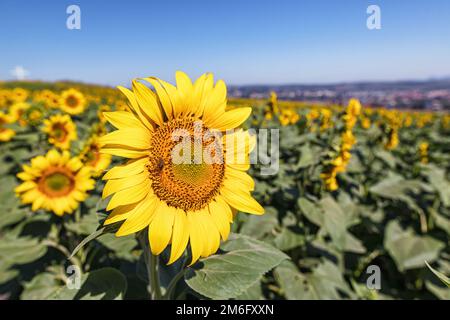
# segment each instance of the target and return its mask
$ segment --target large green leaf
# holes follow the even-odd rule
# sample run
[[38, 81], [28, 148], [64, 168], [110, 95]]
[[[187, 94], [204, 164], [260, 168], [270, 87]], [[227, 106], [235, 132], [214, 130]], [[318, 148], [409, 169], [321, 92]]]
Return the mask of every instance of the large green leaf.
[[445, 246], [443, 243], [429, 236], [417, 236], [412, 229], [403, 230], [397, 221], [394, 220], [388, 223], [385, 233], [384, 245], [387, 250], [394, 260], [399, 270], [402, 271], [409, 269], [418, 268], [425, 266], [425, 261], [435, 261], [438, 257], [439, 253]]
[[372, 186], [369, 190], [372, 194], [382, 197], [390, 199], [398, 199], [403, 200], [408, 193], [408, 192], [412, 192], [417, 193], [423, 185], [423, 183], [417, 180], [407, 180], [396, 174], [391, 173], [388, 177], [384, 179]]
[[290, 261], [286, 261], [279, 265], [275, 270], [276, 277], [287, 299], [293, 300], [328, 299], [339, 299], [343, 297], [340, 292], [344, 293], [346, 297], [351, 298], [355, 296], [345, 281], [338, 267], [328, 260], [325, 260], [315, 267], [311, 273], [303, 274]]
[[426, 172], [428, 179], [433, 187], [438, 193], [444, 206], [450, 206], [450, 183], [445, 177], [445, 170], [437, 167], [433, 165], [428, 165]]
[[346, 221], [347, 219], [345, 214], [337, 203], [330, 197], [326, 197], [320, 201], [324, 214], [324, 227], [330, 235], [333, 242], [339, 250], [344, 250], [346, 246], [347, 233], [346, 226]]
[[49, 272], [45, 272], [37, 275], [29, 282], [24, 284], [24, 289], [21, 295], [21, 300], [44, 300], [49, 299], [55, 295], [61, 287], [61, 282], [56, 279], [55, 275]]
[[193, 267], [189, 269], [185, 276], [185, 280], [190, 287], [197, 292], [206, 297], [214, 299], [221, 299], [234, 298], [243, 294], [252, 286], [259, 281], [264, 274], [289, 257], [284, 253], [266, 243], [251, 238], [246, 236], [233, 234], [228, 241], [223, 244], [220, 248], [227, 253], [218, 255], [214, 255], [202, 260]]
[[80, 289], [73, 289], [66, 286], [61, 287], [49, 298], [59, 300], [113, 300], [123, 299], [124, 296], [127, 289], [127, 281], [125, 276], [119, 271], [113, 268], [109, 267], [95, 270], [81, 276], [81, 284]]
[[307, 199], [302, 197], [298, 199], [298, 204], [301, 211], [306, 218], [311, 222], [318, 226], [323, 226], [324, 222], [324, 216], [320, 206], [314, 203]]
[[28, 237], [5, 237], [0, 240], [0, 260], [3, 266], [12, 266], [16, 264], [26, 264], [36, 260], [42, 257], [47, 251], [47, 247], [36, 239]]

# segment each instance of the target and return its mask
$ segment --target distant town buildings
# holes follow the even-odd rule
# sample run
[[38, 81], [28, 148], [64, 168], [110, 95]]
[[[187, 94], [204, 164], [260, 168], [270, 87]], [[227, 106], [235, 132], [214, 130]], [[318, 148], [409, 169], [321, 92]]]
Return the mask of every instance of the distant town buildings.
[[280, 99], [307, 101], [313, 103], [340, 104], [344, 104], [352, 97], [358, 98], [364, 105], [379, 106], [390, 108], [425, 109], [430, 110], [445, 110], [450, 111], [450, 80], [431, 80], [429, 81], [420, 81], [357, 83], [329, 85], [304, 85], [252, 86], [233, 86], [229, 88], [229, 93], [232, 97], [251, 98], [260, 99], [269, 97], [270, 91], [275, 91]]

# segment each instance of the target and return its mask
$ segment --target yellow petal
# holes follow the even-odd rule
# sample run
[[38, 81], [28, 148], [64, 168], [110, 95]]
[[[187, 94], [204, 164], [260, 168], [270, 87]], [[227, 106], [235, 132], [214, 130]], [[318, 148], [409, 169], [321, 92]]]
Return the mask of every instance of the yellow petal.
[[194, 107], [192, 102], [193, 98], [193, 89], [194, 91], [193, 85], [190, 79], [184, 72], [178, 71], [176, 73], [176, 81], [178, 93], [180, 100], [183, 101], [184, 105], [187, 110], [184, 110], [183, 113], [186, 114]]
[[[212, 219], [219, 232], [223, 240], [227, 239], [230, 232], [230, 226], [229, 217], [227, 211], [222, 204], [217, 202], [218, 201], [211, 201], [209, 205], [209, 211]], [[229, 205], [224, 204], [227, 206]]]
[[204, 245], [203, 249], [202, 257], [207, 257], [216, 252], [220, 245], [220, 234], [210, 215], [208, 208], [206, 208], [200, 211], [201, 221], [203, 227], [204, 233], [204, 237], [207, 239]]
[[54, 149], [52, 149], [47, 153], [46, 157], [50, 164], [55, 165], [59, 164], [60, 157], [60, 153]]
[[156, 96], [150, 89], [143, 84], [139, 82], [134, 80], [132, 85], [140, 107], [143, 113], [156, 124], [160, 126], [163, 124], [163, 115]]
[[250, 115], [253, 109], [249, 107], [243, 107], [224, 112], [218, 117], [214, 119], [210, 120], [210, 122], [206, 124], [208, 128], [223, 131], [230, 129], [234, 129], [244, 123]]
[[132, 91], [124, 87], [118, 86], [118, 89], [126, 96], [130, 103], [130, 107], [132, 111], [136, 114], [138, 118], [142, 123], [145, 127], [151, 131], [153, 130], [153, 125], [143, 113], [139, 106], [138, 102], [135, 96]]
[[150, 194], [134, 208], [129, 216], [116, 233], [116, 236], [123, 236], [131, 234], [139, 231], [145, 228], [150, 224], [155, 213], [155, 209], [157, 204], [159, 200], [152, 194]]
[[145, 128], [143, 124], [133, 113], [126, 111], [116, 111], [112, 112], [103, 112], [103, 116], [115, 127], [118, 129], [142, 128]]
[[200, 225], [198, 212], [188, 212], [187, 217], [189, 228], [189, 236], [191, 249], [191, 253], [192, 259], [190, 265], [194, 264], [199, 258], [203, 250], [203, 238], [202, 229], [198, 227]]
[[204, 121], [208, 123], [211, 122], [225, 112], [227, 91], [225, 83], [221, 80], [219, 80], [214, 88], [208, 94], [207, 100], [201, 102], [205, 103], [204, 110]]
[[173, 108], [171, 100], [169, 95], [166, 90], [165, 90], [161, 84], [159, 79], [154, 77], [147, 77], [149, 78], [144, 78], [142, 79], [148, 82], [154, 87], [160, 102], [165, 114], [169, 120], [173, 120]]
[[145, 171], [141, 173], [133, 176], [129, 176], [124, 178], [111, 180], [107, 181], [103, 190], [102, 197], [105, 198], [114, 193], [134, 186], [139, 184], [147, 180], [150, 184], [150, 182], [148, 179], [148, 175]]
[[126, 149], [120, 146], [116, 146], [108, 145], [107, 147], [103, 147], [100, 151], [100, 153], [107, 154], [109, 154], [126, 158], [130, 158], [133, 159], [138, 158], [142, 158], [148, 156], [148, 151], [144, 150], [140, 150]]
[[128, 161], [126, 164], [122, 165], [118, 165], [109, 170], [103, 177], [102, 179], [104, 180], [113, 179], [117, 179], [138, 174], [144, 171], [145, 167], [145, 165], [148, 161], [147, 157], [139, 159], [133, 160], [135, 159]]
[[172, 238], [171, 251], [170, 258], [168, 264], [170, 264], [177, 260], [183, 253], [188, 243], [189, 239], [189, 227], [186, 214], [183, 210], [178, 209], [175, 214]]
[[104, 225], [108, 225], [116, 222], [124, 220], [130, 216], [134, 211], [132, 210], [140, 203], [132, 203], [134, 204], [123, 205], [116, 208], [112, 210], [112, 211], [104, 222]]
[[147, 181], [146, 181], [127, 189], [118, 192], [113, 195], [107, 207], [107, 211], [108, 211], [117, 207], [120, 205], [124, 205], [134, 203], [139, 201], [143, 199], [150, 191], [150, 183]]
[[253, 199], [249, 192], [237, 189], [232, 186], [228, 186], [224, 183], [221, 189], [221, 194], [225, 199], [229, 205], [240, 211], [255, 214], [260, 215], [264, 213], [264, 209], [257, 201]]
[[229, 184], [233, 185], [235, 183], [242, 185], [246, 189], [250, 191], [254, 191], [255, 184], [253, 178], [249, 175], [243, 171], [237, 170], [230, 166], [226, 166], [225, 173], [225, 179], [230, 180]]
[[33, 181], [27, 181], [21, 184], [17, 187], [15, 188], [15, 192], [17, 193], [21, 193], [36, 187], [36, 183]]
[[167, 246], [170, 240], [172, 235], [172, 231], [176, 209], [173, 207], [169, 207], [166, 203], [162, 201], [158, 201], [158, 205], [155, 209], [155, 215], [149, 227], [149, 231], [148, 232], [150, 247], [153, 254], [156, 255], [160, 254]]
[[120, 145], [127, 146], [131, 148], [140, 149], [149, 149], [151, 142], [151, 135], [148, 131], [143, 129], [136, 128], [134, 129], [125, 129], [117, 130], [106, 135], [101, 137], [99, 140], [101, 145]]

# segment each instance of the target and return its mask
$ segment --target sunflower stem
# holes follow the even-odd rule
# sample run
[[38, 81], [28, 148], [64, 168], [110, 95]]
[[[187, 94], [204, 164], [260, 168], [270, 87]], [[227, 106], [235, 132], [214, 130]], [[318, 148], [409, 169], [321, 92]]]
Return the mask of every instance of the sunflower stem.
[[187, 269], [183, 268], [182, 270], [178, 272], [175, 276], [170, 282], [168, 286], [167, 290], [162, 299], [169, 300], [173, 298], [172, 296], [177, 285], [180, 279], [182, 279]]
[[142, 247], [144, 260], [146, 265], [147, 272], [149, 284], [148, 285], [148, 291], [152, 300], [160, 300], [162, 297], [159, 278], [159, 261], [158, 257], [152, 254], [149, 247], [147, 233], [145, 232], [141, 232], [138, 237]]

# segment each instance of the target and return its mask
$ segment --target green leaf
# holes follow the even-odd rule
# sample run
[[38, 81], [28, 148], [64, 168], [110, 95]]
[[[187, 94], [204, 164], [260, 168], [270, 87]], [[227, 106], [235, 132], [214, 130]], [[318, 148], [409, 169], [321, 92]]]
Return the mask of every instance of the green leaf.
[[287, 299], [291, 300], [332, 299], [340, 299], [342, 295], [338, 292], [343, 292], [347, 297], [351, 298], [355, 296], [346, 282], [337, 266], [328, 260], [325, 260], [314, 268], [311, 273], [304, 274], [298, 271], [295, 265], [289, 261], [286, 261], [279, 265], [275, 270], [275, 276], [283, 291]]
[[65, 225], [67, 229], [79, 235], [89, 235], [96, 231], [96, 229], [98, 226], [98, 220], [97, 216], [95, 212], [91, 212], [91, 213], [83, 215], [79, 221], [71, 221], [67, 223]]
[[412, 192], [417, 193], [422, 186], [421, 182], [417, 180], [407, 180], [400, 176], [396, 174], [391, 173], [389, 176], [371, 187], [370, 187], [369, 191], [374, 194], [378, 196], [390, 199], [397, 199], [404, 200], [405, 196], [407, 196], [408, 192]]
[[248, 215], [246, 220], [243, 224], [240, 230], [240, 234], [248, 235], [253, 238], [261, 240], [265, 238], [273, 233], [273, 229], [278, 226], [277, 212], [275, 208], [271, 207], [267, 207], [264, 215], [260, 216], [252, 215]]
[[23, 300], [44, 300], [49, 299], [56, 294], [56, 293], [61, 287], [60, 281], [56, 280], [55, 275], [49, 272], [45, 272], [37, 275], [29, 282], [24, 284], [24, 289], [20, 297]]
[[375, 152], [375, 156], [386, 163], [390, 168], [395, 168], [396, 164], [396, 160], [392, 153], [386, 151], [381, 149], [379, 149]]
[[118, 258], [121, 258], [130, 261], [137, 260], [139, 256], [133, 255], [133, 250], [137, 244], [136, 238], [132, 235], [120, 237], [116, 237], [113, 233], [109, 233], [100, 236], [97, 240], [106, 247], [111, 250], [114, 251]]
[[412, 229], [403, 230], [400, 226], [398, 222], [394, 220], [388, 223], [385, 232], [385, 236], [384, 245], [387, 250], [396, 263], [398, 270], [403, 271], [408, 269], [419, 268], [425, 266], [425, 261], [434, 261], [438, 258], [439, 252], [446, 246], [441, 242], [428, 236], [417, 236]]
[[429, 181], [432, 186], [438, 193], [444, 206], [450, 206], [450, 183], [445, 177], [445, 170], [436, 167], [432, 165], [428, 165], [427, 168], [426, 173]]
[[0, 260], [4, 266], [6, 265], [11, 266], [15, 264], [26, 264], [36, 260], [43, 256], [47, 252], [47, 247], [40, 242], [36, 239], [28, 237], [15, 238], [9, 238], [5, 237], [0, 240]]
[[304, 144], [300, 149], [300, 158], [297, 165], [298, 168], [303, 168], [308, 167], [314, 164], [318, 161], [318, 157], [316, 157], [309, 144]]
[[256, 282], [255, 284], [250, 287], [242, 294], [236, 297], [236, 299], [241, 300], [264, 300], [264, 296], [262, 290], [261, 284], [260, 282]]
[[282, 252], [266, 243], [241, 235], [232, 234], [229, 240], [220, 247], [227, 253], [219, 255], [214, 255], [202, 260], [193, 267], [189, 269], [185, 276], [186, 283], [195, 291], [206, 297], [214, 299], [225, 299], [238, 297], [248, 290], [252, 286], [260, 280], [263, 275], [289, 257]]
[[300, 209], [305, 217], [311, 222], [318, 226], [323, 226], [324, 222], [324, 216], [320, 206], [312, 202], [305, 198], [299, 198], [298, 200], [298, 204]]
[[127, 289], [127, 281], [125, 276], [119, 271], [113, 268], [107, 267], [101, 269], [95, 270], [81, 276], [81, 285], [79, 290], [75, 289], [71, 289], [67, 286], [62, 287], [50, 297], [53, 299], [60, 300], [122, 300]]
[[327, 231], [330, 235], [333, 242], [339, 250], [344, 250], [346, 246], [347, 233], [346, 228], [346, 216], [338, 204], [330, 197], [325, 197], [320, 202], [324, 212], [324, 226]]
[[71, 258], [72, 257], [82, 248], [88, 243], [93, 240], [105, 234], [112, 233], [116, 232], [120, 226], [122, 222], [118, 222], [113, 224], [101, 227], [100, 228], [96, 230], [85, 238], [77, 245], [71, 254]]
[[429, 265], [427, 261], [425, 261], [425, 263], [430, 270], [448, 287], [450, 288], [450, 278], [446, 276], [440, 272], [436, 270]]
[[450, 300], [450, 288], [441, 287], [432, 283], [433, 282], [427, 281], [425, 283], [426, 288], [438, 298], [442, 300]]
[[283, 251], [285, 251], [290, 250], [305, 244], [305, 240], [304, 236], [298, 233], [296, 233], [287, 228], [283, 228], [281, 232], [275, 237], [274, 241], [275, 247]]

